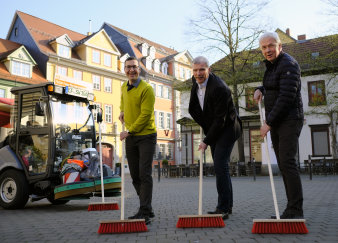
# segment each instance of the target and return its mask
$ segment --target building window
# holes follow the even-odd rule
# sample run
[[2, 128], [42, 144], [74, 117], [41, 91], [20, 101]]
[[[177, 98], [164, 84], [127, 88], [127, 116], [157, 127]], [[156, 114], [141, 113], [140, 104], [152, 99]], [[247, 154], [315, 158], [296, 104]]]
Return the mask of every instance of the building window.
[[74, 79], [78, 80], [82, 80], [82, 72], [81, 71], [73, 70], [73, 75]]
[[190, 68], [189, 70], [188, 68], [186, 71], [186, 79], [190, 79], [192, 77], [191, 72]]
[[1, 98], [5, 98], [5, 90], [4, 89], [0, 89], [0, 96]]
[[151, 46], [149, 49], [149, 56], [153, 59], [155, 59], [155, 54], [156, 50], [155, 47]]
[[180, 67], [180, 78], [183, 79], [184, 79], [185, 75], [185, 71], [183, 67]]
[[159, 144], [159, 159], [164, 159], [165, 157], [165, 144]]
[[157, 59], [155, 59], [153, 63], [154, 67], [154, 71], [156, 72], [159, 72], [160, 70], [160, 61]]
[[158, 126], [159, 124], [159, 128], [164, 129], [164, 112], [159, 112], [159, 123]]
[[171, 143], [169, 143], [167, 147], [168, 147], [168, 151], [166, 157], [167, 160], [172, 160], [173, 158], [173, 144]]
[[313, 156], [329, 156], [330, 154], [330, 147], [329, 134], [329, 130], [328, 125], [315, 125], [311, 126], [310, 124], [311, 131], [312, 149]]
[[14, 61], [13, 62], [13, 68], [12, 73], [15, 75], [26, 77], [30, 77], [30, 65], [25, 63]]
[[163, 97], [163, 85], [158, 85], [158, 87], [156, 88], [158, 88], [157, 92], [157, 96], [159, 97]]
[[57, 66], [57, 74], [65, 76], [67, 76], [67, 68], [65, 67]]
[[112, 80], [109, 78], [104, 78], [104, 91], [106, 92], [110, 92], [111, 94], [112, 90]]
[[105, 122], [110, 123], [112, 123], [112, 106], [110, 105], [105, 105]]
[[167, 75], [168, 71], [168, 65], [165, 61], [163, 64], [162, 62], [162, 70], [161, 70], [163, 74]]
[[317, 81], [309, 82], [308, 85], [308, 90], [309, 102], [309, 106], [315, 106], [324, 105], [326, 104], [325, 85], [325, 81], [323, 80], [319, 80], [321, 81]]
[[111, 67], [112, 58], [113, 57], [109, 54], [104, 53], [104, 65], [108, 67]]
[[166, 128], [168, 129], [172, 129], [172, 124], [171, 126], [172, 121], [171, 117], [172, 117], [171, 113], [167, 113], [166, 122]]
[[94, 103], [95, 106], [96, 104], [96, 109], [92, 111], [93, 113], [94, 120], [96, 123], [97, 119], [97, 113], [101, 111], [100, 109], [101, 105], [100, 103]]
[[94, 75], [92, 76], [93, 88], [95, 90], [100, 90], [100, 76]]
[[148, 70], [151, 70], [152, 68], [152, 60], [150, 56], [149, 56], [145, 58], [145, 65]]
[[151, 85], [153, 89], [155, 94], [156, 94], [156, 84], [154, 83], [150, 83], [150, 85]]
[[15, 36], [18, 36], [18, 28], [16, 27], [14, 32]]
[[253, 97], [255, 90], [255, 88], [246, 88], [245, 91], [246, 107], [246, 109], [250, 111], [257, 110], [258, 108], [258, 106], [254, 100]]
[[61, 56], [66, 58], [70, 58], [70, 54], [71, 52], [70, 47], [69, 47], [62, 45], [59, 44], [58, 48], [59, 54], [58, 52], [59, 56]]
[[147, 43], [142, 43], [141, 46], [141, 50], [142, 56], [147, 56], [148, 54], [148, 49], [149, 47]]
[[98, 50], [94, 50], [93, 48], [92, 53], [92, 62], [95, 63], [100, 64], [100, 52]]

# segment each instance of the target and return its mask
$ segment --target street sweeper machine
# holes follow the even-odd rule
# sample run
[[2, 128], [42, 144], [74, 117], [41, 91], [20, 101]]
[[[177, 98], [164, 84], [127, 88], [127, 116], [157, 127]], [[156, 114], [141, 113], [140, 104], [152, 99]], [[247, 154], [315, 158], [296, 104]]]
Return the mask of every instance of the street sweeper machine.
[[[96, 136], [93, 114], [96, 107], [89, 102], [94, 100], [94, 95], [86, 89], [72, 86], [65, 86], [49, 82], [43, 84], [14, 87], [11, 91], [15, 98], [10, 114], [11, 127], [5, 140], [0, 142], [0, 206], [6, 209], [23, 208], [30, 197], [32, 201], [46, 198], [53, 204], [64, 204], [73, 199], [81, 199], [101, 195], [101, 188], [100, 171], [103, 171], [104, 194], [111, 196], [119, 196], [121, 181], [120, 177], [113, 174], [109, 166], [102, 166], [104, 170], [100, 170], [99, 156], [96, 147], [98, 143]], [[97, 117], [103, 116], [98, 112]]]

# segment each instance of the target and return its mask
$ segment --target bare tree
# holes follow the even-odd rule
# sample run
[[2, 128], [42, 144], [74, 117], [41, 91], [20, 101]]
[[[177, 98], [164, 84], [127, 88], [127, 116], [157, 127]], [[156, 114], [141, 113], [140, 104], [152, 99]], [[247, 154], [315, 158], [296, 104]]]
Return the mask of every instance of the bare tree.
[[[229, 86], [232, 87], [234, 101], [237, 111], [239, 111], [239, 98], [243, 93], [246, 82], [251, 81], [254, 76], [250, 76], [247, 70], [248, 64], [256, 62], [261, 57], [259, 52], [255, 51], [249, 51], [256, 48], [258, 37], [263, 31], [263, 26], [259, 21], [263, 17], [258, 14], [262, 7], [266, 5], [269, 1], [229, 0], [202, 0], [200, 3], [201, 13], [198, 18], [190, 20], [190, 33], [199, 44], [204, 45], [203, 51], [211, 54], [216, 52], [222, 54], [223, 58], [212, 66], [213, 71], [224, 79]], [[243, 136], [238, 140], [239, 160], [244, 162], [244, 146]]]

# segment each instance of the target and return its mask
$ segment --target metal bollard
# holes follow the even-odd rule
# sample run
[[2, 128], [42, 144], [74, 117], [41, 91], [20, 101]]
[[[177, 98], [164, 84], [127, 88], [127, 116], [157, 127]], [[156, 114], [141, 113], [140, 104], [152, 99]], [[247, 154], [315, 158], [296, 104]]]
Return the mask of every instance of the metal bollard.
[[160, 182], [161, 171], [160, 166], [160, 162], [158, 162], [158, 182]]
[[311, 159], [311, 155], [309, 155], [308, 158], [309, 168], [309, 172], [310, 180], [312, 180], [312, 166]]
[[252, 166], [253, 168], [252, 169], [253, 173], [254, 181], [256, 181], [256, 172], [255, 159], [253, 158], [252, 162]]

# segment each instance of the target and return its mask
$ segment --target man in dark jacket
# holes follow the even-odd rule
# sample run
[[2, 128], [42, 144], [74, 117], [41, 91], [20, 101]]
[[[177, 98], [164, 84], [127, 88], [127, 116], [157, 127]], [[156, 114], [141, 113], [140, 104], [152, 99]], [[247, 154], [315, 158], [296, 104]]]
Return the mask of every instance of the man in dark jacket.
[[299, 172], [296, 160], [296, 156], [298, 148], [298, 140], [302, 129], [304, 116], [303, 113], [303, 107], [301, 95], [301, 90], [300, 67], [295, 59], [282, 51], [282, 45], [277, 33], [271, 33], [269, 32], [262, 35], [259, 40], [260, 47], [265, 58], [266, 68], [263, 81], [263, 86], [257, 88], [254, 94], [254, 100], [260, 103], [263, 94], [266, 113], [266, 119], [260, 131], [262, 137], [266, 136], [267, 132], [271, 130], [271, 138], [274, 150], [276, 155], [279, 168], [282, 174], [288, 202], [286, 208], [280, 218], [284, 219], [303, 218], [303, 211], [302, 207], [303, 203], [302, 186]]
[[233, 200], [231, 179], [229, 172], [229, 167], [230, 155], [235, 142], [239, 137], [241, 133], [241, 122], [235, 109], [231, 95], [231, 91], [224, 81], [212, 73], [211, 74], [208, 60], [204, 57], [200, 56], [193, 60], [193, 76], [192, 80], [193, 84], [191, 92], [189, 107], [189, 112], [192, 117], [203, 129], [205, 136], [202, 143], [199, 144], [199, 150], [205, 151], [210, 144], [216, 177], [216, 183], [218, 195], [218, 202], [215, 211], [207, 212], [210, 214], [222, 214], [223, 219], [227, 219], [229, 213], [232, 213]]

